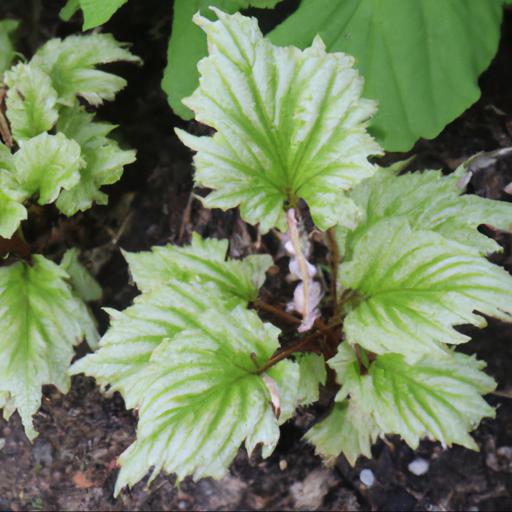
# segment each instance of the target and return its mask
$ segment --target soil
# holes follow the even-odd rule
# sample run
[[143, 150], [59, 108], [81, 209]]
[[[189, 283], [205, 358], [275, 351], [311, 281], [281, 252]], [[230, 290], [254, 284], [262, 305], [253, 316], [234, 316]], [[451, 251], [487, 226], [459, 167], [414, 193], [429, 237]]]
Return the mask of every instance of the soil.
[[[116, 458], [134, 440], [135, 418], [118, 395], [103, 397], [92, 379], [76, 376], [67, 395], [45, 387], [42, 406], [34, 421], [40, 434], [32, 445], [26, 439], [17, 414], [8, 423], [0, 419], [0, 510], [256, 510], [260, 509], [323, 510], [512, 510], [512, 327], [491, 320], [483, 331], [469, 330], [475, 338], [465, 349], [488, 362], [488, 371], [499, 381], [499, 393], [488, 398], [497, 408], [496, 420], [484, 420], [474, 434], [481, 451], [475, 452], [458, 447], [447, 449], [426, 441], [414, 452], [396, 437], [376, 443], [372, 460], [361, 459], [353, 469], [342, 456], [328, 469], [301, 438], [305, 431], [327, 410], [324, 403], [300, 411], [296, 419], [284, 425], [279, 445], [270, 459], [250, 458], [241, 450], [227, 477], [220, 481], [205, 479], [195, 483], [187, 479], [177, 488], [172, 477], [161, 475], [148, 489], [143, 482], [113, 500], [113, 487], [117, 473]], [[26, 234], [37, 249], [58, 260], [67, 246], [79, 246], [85, 262], [104, 287], [104, 299], [93, 307], [103, 332], [108, 322], [100, 306], [125, 309], [136, 294], [119, 249], [142, 250], [158, 244], [186, 242], [193, 230], [207, 236], [230, 237], [232, 255], [239, 256], [253, 250], [257, 234], [241, 222], [236, 212], [207, 211], [191, 198], [191, 153], [173, 136], [174, 125], [198, 132], [203, 128], [174, 117], [159, 86], [165, 59], [166, 46], [171, 24], [170, 0], [148, 0], [126, 4], [105, 28], [121, 40], [129, 41], [145, 63], [143, 68], [121, 65], [114, 68], [130, 81], [115, 103], [102, 107], [99, 116], [121, 125], [118, 135], [124, 144], [138, 149], [138, 162], [128, 168], [121, 182], [110, 188], [110, 206], [94, 208], [71, 219], [62, 219], [52, 208], [34, 209]], [[482, 99], [443, 131], [434, 141], [420, 141], [409, 155], [388, 155], [387, 162], [417, 154], [413, 167], [451, 169], [476, 152], [512, 146], [512, 46], [512, 15], [506, 14], [500, 51], [489, 70], [481, 77]], [[79, 18], [66, 25], [56, 17], [62, 1], [2, 1], [0, 16], [10, 15], [22, 19], [21, 48], [28, 55], [46, 39], [79, 31]], [[476, 172], [470, 185], [476, 194], [510, 201], [502, 188], [512, 181], [512, 157], [502, 157]], [[493, 259], [512, 270], [511, 237], [497, 233], [506, 251]], [[285, 1], [277, 14], [266, 14], [264, 25], [268, 28], [295, 5], [293, 0]], [[409, 464], [419, 458], [428, 462], [428, 472], [418, 477], [409, 470]], [[361, 483], [361, 470], [370, 469], [376, 479], [371, 487]], [[265, 237], [262, 245], [275, 255], [277, 246], [271, 237]], [[81, 345], [78, 358], [88, 350]]]

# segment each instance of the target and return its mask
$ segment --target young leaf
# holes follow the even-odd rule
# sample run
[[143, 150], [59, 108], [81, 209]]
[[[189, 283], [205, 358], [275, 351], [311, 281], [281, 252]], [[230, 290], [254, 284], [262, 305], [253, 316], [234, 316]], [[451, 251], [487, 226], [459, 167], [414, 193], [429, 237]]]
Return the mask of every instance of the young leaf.
[[348, 235], [347, 256], [350, 255], [351, 248], [365, 232], [382, 219], [394, 217], [405, 217], [413, 229], [433, 230], [449, 239], [457, 241], [482, 254], [486, 254], [502, 249], [497, 243], [477, 230], [479, 225], [486, 224], [502, 230], [512, 231], [512, 204], [502, 201], [497, 201], [472, 195], [460, 195], [464, 192], [458, 185], [463, 168], [445, 177], [440, 171], [429, 171], [409, 173], [397, 177], [384, 170], [355, 187], [350, 196], [362, 213], [362, 219], [356, 230]]
[[19, 25], [18, 20], [6, 19], [0, 21], [0, 76], [3, 76], [4, 72], [9, 69], [14, 59], [16, 54], [13, 42], [13, 37]]
[[61, 189], [70, 189], [80, 180], [80, 168], [83, 164], [81, 157], [80, 147], [75, 141], [68, 139], [61, 133], [54, 135], [43, 133], [24, 142], [14, 156], [17, 179], [20, 185], [20, 190], [28, 197], [34, 194], [39, 193], [39, 204], [43, 205], [54, 202], [57, 198]]
[[315, 452], [328, 461], [337, 458], [342, 452], [351, 465], [355, 464], [359, 456], [363, 455], [371, 459], [371, 447], [379, 435], [379, 429], [370, 414], [353, 399], [336, 402], [332, 410], [326, 418], [315, 425], [305, 434], [304, 438], [315, 446]]
[[251, 224], [259, 223], [263, 233], [274, 227], [285, 228], [284, 204], [295, 205], [300, 197], [305, 200], [318, 227], [325, 229], [339, 222], [351, 226], [355, 225], [358, 211], [352, 201], [343, 192], [375, 172], [376, 168], [368, 162], [367, 157], [380, 153], [380, 148], [366, 132], [366, 123], [375, 110], [374, 102], [360, 98], [363, 80], [353, 67], [353, 58], [340, 53], [328, 55], [321, 40], [317, 38], [311, 47], [302, 52], [295, 47], [277, 48], [262, 36], [255, 19], [236, 14], [231, 16], [215, 9], [219, 20], [214, 22], [198, 15], [194, 19], [207, 33], [210, 55], [199, 63], [200, 87], [184, 103], [195, 112], [197, 120], [217, 130], [213, 137], [196, 137], [178, 129], [178, 134], [185, 144], [195, 151], [196, 183], [214, 190], [205, 200], [206, 206], [227, 209], [240, 205], [241, 216]]
[[243, 260], [226, 260], [228, 245], [228, 240], [204, 239], [197, 233], [193, 233], [190, 246], [180, 247], [169, 245], [161, 247], [153, 247], [151, 252], [123, 253], [129, 265], [131, 274], [139, 289], [144, 292], [149, 291], [173, 279], [191, 283], [213, 284], [221, 295], [229, 298], [238, 297], [247, 303], [256, 299], [259, 289], [265, 281], [265, 273], [272, 264], [272, 258], [267, 255], [255, 255], [247, 257]]
[[346, 318], [344, 328], [347, 340], [378, 354], [393, 352], [403, 354], [409, 362], [413, 362], [423, 355], [446, 353], [445, 343], [456, 344], [466, 342], [469, 338], [455, 330], [453, 326], [464, 324], [471, 324], [481, 327], [486, 326], [486, 320], [474, 311], [506, 321], [512, 321], [512, 278], [504, 269], [492, 264], [460, 244], [449, 240], [437, 233], [430, 231], [412, 230], [404, 218], [392, 218], [382, 220], [366, 231], [355, 244], [351, 260], [340, 266], [340, 276], [343, 286], [356, 290], [359, 299]]
[[325, 385], [327, 375], [326, 372], [324, 357], [313, 353], [305, 353], [297, 356], [296, 360], [299, 366], [300, 378], [298, 388], [299, 404], [307, 406], [319, 400], [319, 389], [320, 385]]
[[20, 414], [28, 437], [32, 440], [37, 434], [32, 424], [32, 417], [39, 407], [41, 396], [41, 387], [46, 384], [53, 384], [63, 392], [69, 388], [69, 378], [66, 371], [73, 355], [73, 346], [79, 343], [90, 326], [84, 324], [82, 313], [82, 303], [74, 297], [66, 280], [68, 276], [62, 269], [40, 255], [34, 255], [32, 266], [22, 261], [0, 269], [0, 298], [2, 305], [0, 313], [0, 328], [2, 332], [0, 339], [0, 393], [4, 398], [4, 415], [6, 419], [16, 408]]
[[93, 122], [93, 115], [86, 113], [80, 106], [70, 109], [64, 109], [61, 113], [57, 128], [69, 138], [74, 140], [80, 144], [85, 166], [81, 169], [79, 182], [72, 188], [61, 193], [57, 201], [57, 206], [61, 212], [68, 216], [72, 216], [79, 211], [84, 211], [91, 207], [94, 202], [101, 205], [108, 204], [108, 196], [99, 189], [103, 186], [112, 184], [118, 181], [121, 177], [125, 166], [135, 162], [135, 150], [121, 150], [116, 142], [106, 136], [116, 127], [108, 123], [99, 123]]
[[[120, 457], [121, 470], [116, 486], [116, 494], [126, 485], [135, 485], [149, 469], [153, 468], [151, 480], [162, 470], [177, 474], [178, 481], [191, 474], [197, 479], [208, 476], [219, 478], [223, 476], [244, 439], [249, 452], [260, 442], [265, 446], [267, 454], [273, 450], [279, 436], [278, 422], [272, 411], [270, 393], [263, 377], [255, 373], [254, 360], [262, 363], [271, 356], [277, 345], [277, 330], [259, 321], [260, 327], [256, 329], [255, 320], [250, 321], [252, 329], [232, 329], [233, 325], [244, 325], [249, 312], [237, 307], [230, 317], [219, 317], [218, 313], [207, 315], [208, 322], [202, 329], [183, 332], [162, 344], [152, 355], [151, 363], [141, 382], [145, 389], [139, 412], [137, 439]], [[297, 378], [297, 368], [289, 361], [284, 361], [272, 368], [271, 377], [274, 381], [280, 376], [284, 380]], [[279, 367], [284, 364], [287, 370], [279, 375]]]
[[90, 34], [85, 36], [69, 36], [63, 40], [59, 39], [52, 39], [39, 49], [31, 60], [31, 64], [38, 66], [50, 76], [54, 87], [58, 94], [60, 103], [72, 107], [76, 101], [76, 96], [80, 96], [93, 105], [99, 105], [105, 100], [113, 100], [116, 94], [127, 84], [123, 78], [94, 68], [98, 65], [119, 61], [134, 62], [140, 63], [140, 59], [129, 52], [123, 44], [118, 42], [109, 34]]
[[53, 87], [50, 79], [47, 74], [37, 67], [29, 64], [20, 63], [5, 73], [5, 83], [9, 88], [6, 103], [7, 109], [6, 113], [11, 125], [12, 134], [18, 141], [34, 137], [51, 129], [57, 121], [58, 113], [56, 105], [57, 101], [57, 93]]
[[232, 13], [250, 6], [260, 8], [272, 8], [281, 0], [175, 0], [173, 7], [173, 22], [167, 56], [168, 63], [164, 73], [162, 87], [168, 97], [169, 102], [175, 113], [185, 119], [192, 119], [193, 113], [182, 103], [182, 99], [191, 95], [198, 85], [199, 75], [197, 68], [197, 62], [208, 54], [206, 36], [192, 21], [193, 16], [198, 12], [209, 18], [213, 17], [208, 7], [212, 6], [217, 7], [228, 13]]
[[342, 51], [356, 57], [359, 69], [366, 80], [365, 95], [379, 101], [379, 111], [372, 121], [373, 132], [386, 149], [392, 151], [407, 151], [419, 137], [433, 138], [451, 121], [457, 117], [479, 98], [478, 77], [489, 65], [498, 47], [502, 14], [502, 0], [473, 1], [463, 0], [397, 0], [385, 2], [378, 0], [302, 0], [298, 9], [269, 35], [272, 42], [281, 45], [293, 44], [302, 48], [309, 46], [318, 33], [323, 38], [329, 51]]

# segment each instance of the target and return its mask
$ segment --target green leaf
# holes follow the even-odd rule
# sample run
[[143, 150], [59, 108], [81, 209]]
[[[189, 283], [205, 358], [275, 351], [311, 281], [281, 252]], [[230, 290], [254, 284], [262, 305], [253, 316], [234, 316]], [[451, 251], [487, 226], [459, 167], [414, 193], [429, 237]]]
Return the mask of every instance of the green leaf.
[[14, 34], [18, 28], [19, 24], [17, 20], [6, 19], [0, 21], [0, 76], [3, 76], [4, 72], [10, 68], [15, 57], [16, 53], [13, 43], [13, 38]]
[[371, 447], [378, 437], [379, 431], [372, 417], [354, 399], [334, 403], [333, 409], [326, 418], [311, 428], [304, 436], [306, 440], [314, 445], [317, 453], [329, 462], [337, 458], [342, 452], [352, 466], [361, 454], [371, 459]]
[[81, 308], [83, 304], [74, 297], [69, 286], [66, 282], [67, 274], [56, 265], [39, 255], [34, 255], [32, 266], [22, 261], [0, 269], [0, 298], [2, 305], [0, 313], [0, 327], [2, 334], [0, 338], [0, 395], [4, 408], [4, 415], [6, 419], [16, 408], [20, 414], [28, 437], [32, 440], [37, 434], [32, 424], [32, 417], [39, 407], [41, 396], [41, 386], [48, 384], [52, 384], [65, 393], [70, 385], [67, 370], [73, 354], [73, 346], [80, 342], [85, 333]]
[[59, 13], [59, 17], [64, 21], [69, 21], [73, 15], [77, 12], [80, 7], [80, 0], [67, 0], [66, 4], [62, 8]]
[[[456, 443], [472, 449], [479, 449], [468, 432], [476, 428], [483, 417], [494, 417], [494, 410], [480, 396], [495, 389], [495, 381], [480, 370], [486, 367], [484, 363], [464, 354], [450, 352], [440, 357], [429, 355], [422, 358], [413, 365], [408, 364], [403, 356], [398, 354], [387, 354], [379, 356], [369, 367], [367, 375], [354, 377], [352, 372], [344, 373], [342, 368], [352, 368], [346, 364], [350, 349], [344, 346], [341, 351], [342, 364], [338, 365], [337, 356], [329, 362], [337, 371], [337, 380], [345, 386], [337, 400], [344, 400], [346, 395], [350, 395], [350, 401], [355, 399], [373, 419], [382, 434], [399, 434], [415, 450], [423, 437], [441, 441], [444, 447]], [[351, 351], [355, 365], [355, 353]]]
[[38, 50], [30, 63], [38, 66], [51, 77], [53, 85], [59, 96], [59, 102], [64, 105], [71, 106], [76, 103], [76, 96], [80, 96], [93, 105], [99, 105], [105, 100], [113, 100], [116, 94], [125, 87], [126, 81], [122, 78], [107, 72], [94, 69], [98, 65], [121, 61], [141, 63], [140, 59], [132, 54], [126, 49], [126, 45], [117, 41], [109, 34], [91, 34], [82, 36], [69, 36], [63, 40], [59, 39], [53, 39], [49, 41]]
[[80, 5], [84, 14], [84, 19], [83, 30], [87, 30], [96, 27], [105, 23], [112, 17], [114, 13], [122, 7], [128, 0], [80, 0]]
[[330, 51], [342, 51], [356, 57], [358, 68], [366, 80], [365, 95], [379, 101], [379, 111], [372, 121], [373, 132], [387, 151], [407, 151], [419, 137], [433, 138], [451, 121], [457, 117], [479, 98], [478, 77], [489, 65], [498, 47], [502, 14], [502, 0], [387, 0], [302, 0], [299, 8], [269, 35], [273, 43], [281, 45], [295, 45], [305, 49], [319, 33]]
[[388, 171], [382, 171], [360, 184], [349, 194], [362, 213], [362, 219], [356, 230], [348, 235], [347, 256], [360, 236], [382, 219], [394, 217], [405, 217], [413, 229], [433, 230], [449, 239], [457, 241], [482, 254], [502, 250], [498, 243], [476, 230], [480, 224], [486, 224], [502, 230], [512, 231], [512, 204], [471, 195], [461, 195], [463, 191], [458, 184], [464, 168], [457, 172], [444, 177], [440, 171], [429, 171], [409, 173], [397, 177]]
[[299, 400], [299, 404], [307, 406], [319, 400], [319, 389], [320, 385], [325, 385], [327, 376], [324, 359], [322, 355], [318, 355], [313, 353], [304, 353], [297, 356], [296, 360], [299, 365], [300, 377], [298, 388]]
[[162, 87], [168, 97], [169, 102], [175, 113], [185, 119], [192, 119], [193, 113], [182, 103], [182, 99], [192, 94], [199, 84], [199, 74], [196, 66], [200, 59], [208, 54], [205, 34], [192, 21], [193, 16], [198, 12], [212, 19], [213, 15], [209, 8], [211, 6], [217, 7], [228, 13], [233, 13], [241, 9], [251, 6], [259, 8], [272, 8], [281, 0], [174, 0], [173, 22], [167, 55], [168, 63], [164, 73]]
[[79, 251], [75, 248], [71, 248], [66, 251], [61, 262], [60, 267], [65, 270], [70, 277], [70, 280], [73, 288], [82, 300], [87, 302], [100, 300], [102, 296], [102, 288], [96, 280], [91, 274], [83, 265], [79, 260]]
[[365, 232], [355, 243], [351, 260], [340, 266], [341, 283], [346, 287], [356, 291], [358, 297], [344, 324], [346, 339], [378, 354], [394, 352], [403, 354], [409, 362], [413, 362], [423, 355], [446, 353], [445, 343], [456, 344], [466, 342], [469, 338], [455, 330], [453, 326], [468, 324], [484, 327], [487, 321], [474, 311], [506, 321], [512, 321], [512, 278], [504, 269], [492, 264], [460, 244], [431, 231], [412, 230], [405, 218], [390, 218], [378, 222]]
[[[116, 494], [126, 485], [135, 485], [151, 467], [153, 479], [161, 470], [177, 474], [178, 481], [191, 474], [197, 479], [208, 476], [219, 478], [223, 476], [244, 440], [249, 454], [259, 442], [265, 446], [267, 454], [275, 447], [279, 434], [278, 423], [271, 408], [271, 394], [262, 376], [256, 374], [253, 359], [261, 362], [270, 357], [277, 346], [277, 330], [261, 323], [258, 330], [251, 319], [251, 330], [233, 329], [232, 324], [243, 325], [250, 313], [240, 308], [233, 311], [233, 318], [219, 318], [218, 313], [208, 315], [209, 325], [204, 329], [183, 332], [160, 346], [153, 354], [150, 366], [141, 383], [146, 390], [140, 407], [136, 442], [120, 456], [121, 471], [116, 486]], [[297, 379], [297, 367], [288, 361], [287, 369], [282, 378]], [[280, 362], [273, 370], [272, 378], [276, 380]]]
[[37, 67], [29, 64], [20, 63], [5, 73], [5, 83], [9, 88], [6, 101], [7, 111], [7, 116], [10, 122], [12, 134], [18, 141], [30, 138], [50, 130], [58, 120], [57, 101], [57, 93], [53, 87], [50, 79], [47, 74]]
[[54, 202], [62, 189], [69, 190], [80, 180], [80, 168], [83, 164], [80, 153], [80, 146], [74, 141], [67, 139], [61, 132], [54, 135], [43, 133], [24, 142], [14, 156], [16, 176], [20, 184], [20, 189], [28, 196], [38, 193], [39, 197], [38, 203], [42, 205]]
[[353, 59], [345, 54], [327, 54], [320, 39], [303, 52], [294, 47], [277, 48], [263, 38], [255, 19], [236, 14], [232, 16], [215, 10], [220, 20], [213, 22], [199, 16], [193, 18], [207, 32], [210, 55], [198, 64], [201, 76], [200, 87], [184, 102], [195, 112], [197, 120], [218, 130], [213, 137], [199, 137], [177, 130], [182, 141], [195, 151], [196, 184], [215, 190], [204, 200], [206, 206], [227, 209], [240, 205], [241, 218], [252, 224], [260, 223], [261, 231], [266, 232], [273, 227], [285, 228], [284, 205], [296, 205], [300, 197], [307, 202], [314, 220], [321, 230], [340, 222], [350, 226], [355, 226], [358, 211], [352, 201], [343, 192], [374, 173], [376, 168], [366, 160], [370, 155], [380, 153], [380, 148], [366, 132], [366, 123], [375, 110], [374, 102], [359, 98], [364, 81], [352, 67]]
[[259, 288], [264, 284], [266, 271], [272, 264], [272, 258], [267, 255], [254, 255], [241, 260], [226, 260], [226, 255], [228, 248], [228, 240], [204, 239], [197, 233], [193, 233], [190, 246], [178, 247], [171, 245], [160, 247], [153, 247], [151, 252], [123, 253], [129, 265], [131, 274], [139, 289], [144, 292], [152, 290], [173, 279], [191, 283], [213, 284], [220, 294], [227, 298], [238, 297], [247, 303], [257, 298]]
[[93, 122], [93, 115], [87, 113], [79, 107], [70, 109], [64, 109], [61, 113], [57, 128], [69, 138], [74, 140], [80, 144], [82, 155], [86, 165], [80, 170], [80, 180], [74, 187], [61, 193], [57, 201], [57, 206], [61, 212], [68, 216], [72, 216], [79, 211], [85, 211], [95, 203], [103, 205], [108, 204], [108, 196], [99, 189], [103, 186], [113, 184], [121, 178], [125, 166], [135, 162], [135, 150], [121, 150], [116, 142], [106, 136], [117, 126], [106, 123], [99, 123]]

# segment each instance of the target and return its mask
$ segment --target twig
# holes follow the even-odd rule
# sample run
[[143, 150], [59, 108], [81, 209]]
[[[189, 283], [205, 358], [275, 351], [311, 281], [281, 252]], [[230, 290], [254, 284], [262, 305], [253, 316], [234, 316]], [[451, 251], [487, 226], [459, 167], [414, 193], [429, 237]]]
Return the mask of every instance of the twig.
[[296, 352], [299, 352], [301, 348], [316, 339], [324, 334], [318, 331], [317, 332], [300, 340], [296, 343], [290, 346], [279, 352], [272, 357], [262, 366], [256, 371], [256, 374], [259, 375], [263, 373], [276, 364], [287, 357]]
[[0, 135], [6, 146], [11, 150], [14, 144], [9, 124], [5, 116], [6, 107], [5, 102], [7, 91], [5, 87], [0, 87]]
[[331, 292], [333, 303], [333, 309], [336, 314], [337, 310], [337, 287], [338, 271], [338, 267], [341, 261], [341, 257], [336, 239], [335, 228], [331, 226], [327, 231], [326, 235], [328, 248], [330, 257], [329, 260], [331, 268]]
[[258, 300], [253, 303], [255, 308], [273, 315], [278, 318], [288, 323], [295, 324], [300, 324], [301, 320], [298, 318], [277, 307], [267, 303], [262, 302]]

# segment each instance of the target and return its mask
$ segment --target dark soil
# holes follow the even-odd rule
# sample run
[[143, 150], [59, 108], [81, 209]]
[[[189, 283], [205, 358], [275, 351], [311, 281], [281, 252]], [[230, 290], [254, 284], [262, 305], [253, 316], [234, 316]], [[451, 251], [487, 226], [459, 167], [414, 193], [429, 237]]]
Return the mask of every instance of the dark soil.
[[[481, 452], [474, 452], [458, 447], [445, 450], [436, 444], [425, 441], [415, 453], [394, 437], [375, 446], [373, 460], [361, 459], [354, 469], [341, 457], [333, 467], [325, 468], [310, 446], [300, 440], [305, 430], [327, 409], [322, 404], [300, 411], [298, 417], [284, 426], [277, 450], [268, 460], [250, 459], [241, 451], [228, 476], [219, 482], [208, 479], [195, 483], [188, 479], [176, 488], [171, 477], [160, 476], [147, 490], [143, 482], [114, 501], [112, 494], [117, 473], [116, 458], [134, 439], [135, 418], [118, 395], [103, 397], [91, 378], [74, 377], [71, 391], [64, 396], [48, 386], [45, 392], [42, 407], [35, 419], [39, 436], [32, 446], [27, 440], [16, 414], [8, 423], [0, 419], [0, 510], [237, 510], [241, 509], [346, 510], [511, 510], [512, 502], [512, 327], [493, 322], [483, 331], [471, 331], [475, 339], [466, 348], [488, 362], [488, 371], [499, 381], [499, 394], [488, 397], [497, 408], [496, 420], [485, 420], [474, 434]], [[236, 212], [207, 211], [191, 200], [191, 156], [173, 134], [173, 125], [199, 131], [201, 127], [174, 118], [158, 85], [165, 62], [165, 50], [171, 22], [170, 0], [130, 1], [105, 28], [121, 40], [133, 42], [133, 50], [145, 60], [145, 67], [115, 66], [129, 80], [129, 85], [116, 102], [101, 109], [101, 116], [122, 126], [118, 133], [124, 143], [138, 149], [138, 162], [128, 168], [121, 182], [110, 188], [110, 206], [94, 208], [71, 219], [60, 218], [53, 209], [34, 210], [26, 233], [39, 250], [57, 259], [68, 246], [80, 246], [85, 261], [104, 287], [104, 299], [94, 306], [102, 331], [108, 322], [100, 306], [126, 308], [137, 292], [129, 283], [127, 270], [119, 249], [142, 250], [157, 244], [186, 242], [192, 230], [204, 235], [230, 238], [232, 255], [238, 256], [253, 250], [256, 234], [239, 220]], [[497, 59], [481, 79], [482, 99], [433, 141], [420, 141], [412, 153], [418, 155], [414, 167], [452, 169], [474, 153], [512, 145], [512, 50], [511, 46], [512, 16], [505, 19], [503, 40]], [[42, 2], [3, 0], [0, 12], [22, 18], [21, 48], [27, 54], [51, 36], [63, 36], [79, 30], [79, 19], [65, 25], [56, 16], [62, 2], [55, 0]], [[493, 162], [473, 176], [473, 191], [484, 196], [510, 200], [502, 188], [512, 181], [512, 157]], [[494, 260], [512, 269], [510, 237], [498, 234], [506, 250]], [[429, 470], [422, 476], [413, 475], [407, 465], [419, 457], [429, 461]], [[359, 479], [362, 469], [372, 469], [376, 483], [366, 488]], [[270, 237], [262, 242], [273, 254], [277, 248]], [[269, 27], [276, 21], [267, 13], [264, 25]], [[282, 12], [293, 7], [293, 0], [283, 3]], [[88, 350], [82, 345], [79, 356]], [[390, 161], [405, 155], [392, 155]]]

